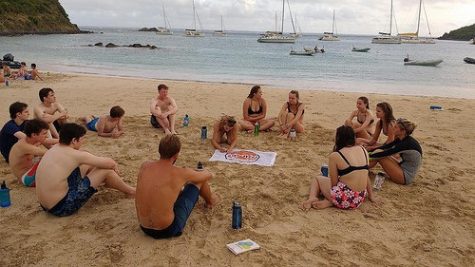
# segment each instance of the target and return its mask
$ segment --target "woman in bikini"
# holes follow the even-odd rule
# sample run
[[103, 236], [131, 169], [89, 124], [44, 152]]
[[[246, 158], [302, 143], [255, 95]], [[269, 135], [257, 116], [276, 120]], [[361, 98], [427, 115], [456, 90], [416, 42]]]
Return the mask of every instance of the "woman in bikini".
[[[395, 139], [394, 129], [396, 121], [393, 115], [393, 110], [390, 104], [386, 102], [382, 102], [377, 104], [376, 109], [376, 116], [379, 120], [377, 124], [376, 123], [376, 128], [374, 133], [370, 139], [358, 138], [357, 143], [365, 146], [368, 151], [372, 151], [376, 149], [382, 145], [387, 144], [391, 142]], [[388, 137], [384, 143], [378, 143], [379, 135], [380, 137], [381, 132]]]
[[[302, 210], [308, 210], [311, 208], [322, 209], [333, 206], [342, 209], [353, 209], [358, 208], [367, 197], [374, 202], [370, 180], [368, 174], [368, 153], [362, 146], [356, 145], [356, 140], [354, 130], [348, 126], [340, 126], [336, 131], [336, 135], [334, 148], [334, 152], [330, 154], [329, 161], [329, 177], [321, 176], [317, 176], [312, 182], [308, 199], [301, 204]], [[321, 200], [319, 198], [321, 194], [325, 198]]]
[[[374, 132], [374, 117], [372, 113], [369, 109], [369, 101], [367, 97], [362, 96], [357, 99], [356, 106], [357, 109], [351, 113], [351, 114], [345, 122], [345, 125], [352, 127], [354, 130], [357, 138], [370, 139]], [[356, 118], [356, 122], [352, 122], [354, 118]]]
[[301, 133], [304, 132], [303, 119], [304, 112], [305, 106], [302, 102], [299, 101], [299, 93], [296, 89], [289, 92], [288, 101], [282, 107], [278, 117], [278, 120], [280, 128], [280, 134], [283, 136], [287, 136], [292, 128], [296, 130], [297, 133]]
[[[422, 161], [422, 149], [418, 141], [411, 136], [412, 133], [416, 127], [414, 123], [402, 118], [401, 118], [396, 121], [395, 133], [396, 139], [394, 141], [378, 148], [383, 150], [371, 153], [370, 158], [370, 167], [374, 167], [378, 162], [392, 181], [399, 184], [410, 184], [415, 177]], [[397, 160], [392, 156], [396, 154], [400, 156], [401, 161]]]
[[234, 148], [237, 143], [237, 139], [238, 125], [236, 125], [236, 121], [234, 117], [225, 115], [221, 117], [221, 119], [214, 124], [213, 129], [213, 135], [211, 140], [213, 147], [221, 151], [222, 152], [226, 152], [230, 151]]
[[253, 86], [248, 96], [243, 104], [243, 119], [240, 123], [241, 129], [249, 132], [253, 131], [256, 123], [258, 123], [260, 127], [260, 131], [264, 131], [270, 128], [274, 125], [274, 121], [269, 119], [265, 119], [267, 110], [267, 106], [266, 102], [262, 96], [262, 90], [260, 86], [256, 85], [257, 86]]

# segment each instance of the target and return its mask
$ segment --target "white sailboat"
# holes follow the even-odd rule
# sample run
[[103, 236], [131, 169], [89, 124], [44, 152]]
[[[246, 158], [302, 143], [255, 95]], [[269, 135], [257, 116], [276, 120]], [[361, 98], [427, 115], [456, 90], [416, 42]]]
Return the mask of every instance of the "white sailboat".
[[199, 20], [198, 14], [197, 14], [195, 5], [195, 1], [193, 0], [193, 28], [187, 29], [185, 29], [185, 36], [188, 37], [203, 37], [204, 35], [205, 34], [199, 31], [198, 32], [196, 25], [197, 19]]
[[390, 17], [390, 29], [389, 33], [380, 32], [378, 36], [377, 36], [372, 39], [372, 43], [377, 44], [401, 44], [401, 38], [398, 36], [393, 36], [392, 33], [393, 10], [393, 0], [391, 0]]
[[221, 29], [219, 30], [217, 30], [213, 32], [213, 36], [222, 37], [228, 36], [226, 35], [228, 34], [224, 31], [223, 22], [223, 18], [221, 15]]
[[257, 41], [263, 43], [295, 43], [296, 37], [291, 35], [284, 35], [283, 32], [284, 16], [285, 4], [285, 0], [283, 0], [282, 9], [282, 17], [281, 28], [280, 32], [277, 32], [269, 31], [263, 34], [261, 34], [261, 38], [260, 36]]
[[335, 24], [335, 10], [333, 10], [333, 19], [332, 28], [332, 32], [324, 32], [324, 35], [318, 40], [325, 41], [340, 41], [340, 40], [336, 33]]
[[167, 18], [164, 5], [162, 2], [163, 17], [164, 19], [164, 26], [162, 27], [158, 27], [157, 30], [156, 34], [159, 35], [173, 35], [173, 33], [171, 30], [171, 26]]
[[[403, 33], [399, 34], [402, 43], [413, 44], [435, 44], [435, 42], [433, 38], [427, 38], [419, 37], [420, 22], [422, 6], [422, 0], [420, 0], [420, 2], [418, 16], [417, 31], [414, 33]], [[429, 31], [429, 35], [431, 34], [430, 31], [429, 25], [428, 23], [427, 14], [424, 15], [426, 15], [427, 25]]]

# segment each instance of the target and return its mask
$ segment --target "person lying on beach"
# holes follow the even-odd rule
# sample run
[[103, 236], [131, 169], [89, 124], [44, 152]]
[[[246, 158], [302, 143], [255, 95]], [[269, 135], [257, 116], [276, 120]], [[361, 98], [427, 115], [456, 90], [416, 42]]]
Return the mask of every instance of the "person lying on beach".
[[[362, 146], [356, 145], [356, 139], [354, 131], [350, 126], [340, 126], [336, 131], [334, 150], [330, 155], [329, 159], [328, 170], [329, 177], [322, 176], [318, 176], [311, 182], [309, 197], [301, 205], [301, 209], [308, 210], [311, 208], [322, 209], [333, 206], [342, 209], [353, 209], [358, 208], [367, 197], [374, 202], [372, 190], [368, 173], [368, 153]], [[319, 195], [323, 195], [324, 199], [319, 199]]]
[[120, 106], [115, 106], [110, 109], [110, 115], [105, 115], [98, 117], [92, 115], [80, 118], [79, 119], [80, 122], [85, 125], [88, 130], [97, 132], [98, 136], [104, 137], [108, 137], [117, 138], [124, 134], [122, 123], [125, 112]]
[[[357, 99], [356, 106], [357, 109], [351, 113], [347, 120], [345, 121], [345, 125], [352, 127], [354, 130], [357, 138], [361, 138], [369, 140], [374, 132], [374, 117], [372, 113], [369, 109], [369, 101], [367, 97], [362, 96]], [[352, 122], [354, 118], [356, 118], [356, 122]]]
[[43, 81], [43, 80], [39, 74], [39, 72], [35, 63], [32, 63], [31, 65], [31, 69], [30, 73], [31, 77], [32, 80], [36, 80], [38, 79], [42, 81]]
[[49, 125], [43, 121], [36, 119], [32, 120], [25, 121], [24, 132], [26, 137], [21, 139], [13, 146], [9, 155], [9, 165], [13, 173], [18, 178], [18, 182], [26, 186], [33, 187], [35, 186], [35, 175], [41, 156], [43, 156], [47, 149], [42, 145], [46, 140], [48, 135]]
[[[398, 184], [406, 185], [412, 183], [420, 167], [422, 160], [422, 149], [418, 141], [411, 136], [416, 126], [415, 124], [403, 118], [399, 118], [396, 122], [395, 133], [396, 139], [392, 142], [379, 147], [377, 151], [370, 153], [370, 168], [374, 167], [378, 162], [389, 177], [389, 179]], [[392, 155], [398, 155], [399, 160]]]
[[38, 200], [43, 209], [49, 213], [59, 217], [71, 215], [81, 208], [93, 194], [97, 192], [98, 187], [104, 185], [107, 187], [116, 189], [132, 197], [135, 196], [135, 188], [128, 185], [120, 178], [117, 164], [113, 159], [109, 158], [96, 156], [88, 152], [80, 150], [85, 138], [86, 130], [83, 126], [73, 123], [65, 123], [60, 132], [59, 144], [55, 145], [45, 153], [38, 166], [36, 173], [36, 192]]
[[218, 121], [214, 123], [213, 130], [213, 134], [211, 142], [214, 148], [218, 149], [222, 152], [226, 152], [231, 151], [236, 146], [237, 142], [237, 136], [239, 126], [236, 125], [236, 121], [234, 117], [225, 115], [221, 117]]
[[219, 199], [217, 195], [211, 192], [210, 186], [208, 182], [212, 177], [212, 173], [205, 169], [199, 171], [188, 168], [178, 167], [174, 165], [179, 156], [181, 145], [180, 138], [176, 135], [166, 135], [160, 140], [159, 147], [159, 152], [160, 156], [159, 160], [144, 162], [139, 171], [137, 182], [137, 193], [135, 198], [136, 210], [139, 223], [141, 228], [144, 233], [156, 239], [180, 236], [193, 209], [200, 196], [204, 199], [208, 208], [212, 208], [218, 203]]
[[280, 134], [287, 137], [291, 129], [295, 129], [298, 134], [304, 132], [303, 119], [304, 112], [305, 107], [304, 103], [299, 101], [299, 93], [296, 89], [289, 92], [288, 98], [288, 102], [284, 103], [278, 116], [278, 120], [280, 128]]
[[54, 138], [60, 138], [58, 133], [60, 130], [62, 125], [67, 122], [68, 117], [69, 118], [67, 110], [63, 107], [60, 103], [56, 102], [56, 97], [54, 91], [50, 88], [42, 88], [39, 92], [39, 97], [42, 103], [41, 103], [34, 108], [34, 117], [44, 121], [50, 125], [50, 135]]
[[[370, 139], [359, 138], [357, 141], [358, 144], [363, 144], [368, 151], [372, 151], [382, 145], [387, 144], [394, 141], [395, 135], [394, 136], [395, 119], [393, 115], [393, 110], [390, 104], [386, 102], [382, 102], [377, 104], [376, 109], [376, 116], [379, 120], [377, 124], [376, 123], [376, 128], [373, 134]], [[379, 135], [380, 137], [381, 132], [388, 137], [384, 143], [378, 143]]]
[[25, 79], [25, 75], [27, 75], [26, 63], [25, 62], [21, 62], [20, 65], [20, 69], [18, 71], [12, 72], [11, 76], [9, 76], [13, 79]]
[[9, 160], [9, 154], [13, 146], [18, 140], [26, 137], [27, 136], [23, 133], [25, 122], [29, 118], [29, 114], [28, 105], [24, 103], [20, 102], [15, 102], [10, 105], [9, 110], [11, 120], [8, 121], [3, 127], [0, 132], [0, 152], [8, 164]]
[[175, 127], [175, 115], [178, 109], [175, 101], [172, 97], [168, 96], [168, 87], [164, 84], [158, 84], [158, 92], [157, 96], [152, 99], [150, 107], [151, 117], [150, 121], [153, 127], [158, 128], [162, 128], [165, 134], [176, 134]]
[[258, 123], [260, 131], [264, 131], [271, 128], [275, 124], [274, 120], [265, 119], [267, 110], [267, 105], [265, 100], [262, 96], [262, 90], [260, 86], [257, 85], [252, 87], [248, 96], [243, 103], [243, 120], [240, 121], [240, 125], [242, 130], [246, 130], [248, 132], [252, 132], [254, 129], [256, 123]]

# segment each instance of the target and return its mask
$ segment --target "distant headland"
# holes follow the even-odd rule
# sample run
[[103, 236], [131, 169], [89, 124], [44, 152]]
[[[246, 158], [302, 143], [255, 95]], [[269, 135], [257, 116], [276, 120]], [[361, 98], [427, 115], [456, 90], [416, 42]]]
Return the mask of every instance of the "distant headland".
[[85, 33], [79, 29], [77, 25], [71, 23], [67, 13], [61, 5], [58, 0], [25, 0], [21, 1], [15, 0], [2, 0], [0, 3], [0, 35], [7, 36], [11, 35], [34, 34], [62, 34]]
[[468, 41], [473, 38], [475, 37], [475, 24], [472, 25], [463, 27], [455, 30], [453, 30], [448, 33], [443, 34], [443, 36], [442, 36], [437, 39], [444, 40], [451, 40]]

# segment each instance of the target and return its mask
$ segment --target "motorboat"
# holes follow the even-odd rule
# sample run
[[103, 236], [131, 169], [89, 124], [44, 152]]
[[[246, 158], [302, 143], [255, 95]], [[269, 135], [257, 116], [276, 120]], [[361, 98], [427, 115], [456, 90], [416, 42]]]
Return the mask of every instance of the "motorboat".
[[312, 56], [316, 53], [314, 51], [310, 51], [306, 50], [300, 51], [291, 50], [289, 54], [291, 55], [306, 56]]
[[432, 66], [434, 67], [438, 65], [444, 61], [442, 59], [430, 60], [410, 60], [408, 56], [404, 60], [404, 65], [415, 66]]
[[352, 52], [367, 52], [371, 49], [369, 48], [361, 48], [353, 47], [352, 50]]
[[475, 64], [475, 58], [466, 57], [462, 60], [465, 60], [463, 61], [469, 64]]

